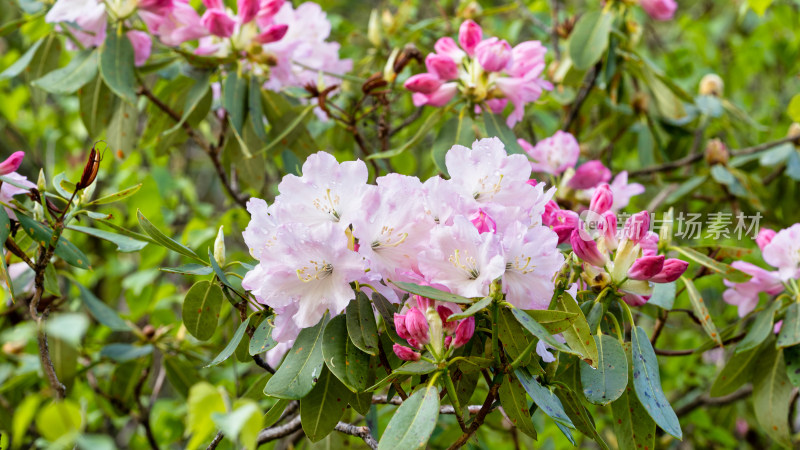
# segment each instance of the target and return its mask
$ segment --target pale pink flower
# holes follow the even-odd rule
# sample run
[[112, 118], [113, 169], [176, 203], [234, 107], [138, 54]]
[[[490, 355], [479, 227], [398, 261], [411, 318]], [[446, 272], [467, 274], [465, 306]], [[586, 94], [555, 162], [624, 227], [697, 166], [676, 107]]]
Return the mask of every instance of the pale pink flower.
[[759, 301], [759, 294], [765, 292], [769, 295], [776, 295], [784, 290], [778, 272], [770, 272], [752, 264], [742, 261], [735, 261], [730, 265], [739, 270], [752, 276], [750, 279], [743, 283], [734, 283], [727, 280], [723, 280], [724, 284], [728, 287], [723, 293], [723, 299], [726, 303], [738, 306], [738, 315], [742, 318], [755, 309]]
[[166, 14], [159, 14], [146, 11], [139, 11], [139, 15], [145, 23], [150, 31], [156, 35], [163, 44], [170, 46], [178, 46], [184, 42], [196, 40], [200, 38], [208, 35], [208, 31], [203, 25], [197, 12], [192, 6], [188, 4], [188, 0], [174, 0], [172, 9]]
[[606, 183], [611, 180], [611, 171], [603, 165], [601, 161], [597, 160], [592, 160], [584, 163], [577, 168], [567, 183], [570, 188], [580, 190], [593, 188], [603, 183]]
[[611, 207], [611, 211], [619, 211], [628, 205], [631, 197], [644, 193], [645, 189], [644, 186], [638, 183], [628, 183], [628, 175], [627, 171], [621, 171], [610, 184], [611, 191], [613, 195], [614, 201]]
[[506, 69], [512, 63], [512, 48], [505, 40], [501, 40], [495, 37], [491, 37], [480, 42], [475, 49], [475, 57], [486, 72], [500, 72]]
[[770, 242], [763, 249], [762, 254], [765, 262], [778, 269], [779, 278], [783, 281], [800, 278], [800, 223], [791, 226], [776, 233]]
[[136, 66], [141, 66], [147, 61], [151, 53], [152, 41], [149, 34], [145, 32], [136, 30], [126, 32], [126, 34], [132, 45], [134, 52], [134, 61]]
[[[90, 47], [101, 46], [105, 39], [107, 22], [104, 2], [97, 0], [57, 0], [45, 17], [45, 21], [49, 23], [56, 23], [67, 22], [76, 24], [79, 28], [69, 25], [60, 25], [69, 27], [70, 32], [85, 46]], [[67, 40], [68, 48], [74, 48], [74, 44]]]
[[[11, 180], [16, 184], [23, 187], [15, 186], [7, 182], [3, 182], [0, 186], [0, 201], [7, 204], [11, 203], [14, 196], [19, 194], [23, 194], [36, 187], [34, 183], [28, 181], [26, 177], [16, 172], [20, 165], [24, 156], [24, 152], [17, 151], [11, 155], [0, 164], [0, 174], [6, 178]], [[10, 208], [4, 208], [11, 219], [16, 219], [16, 216]]]
[[453, 82], [443, 84], [436, 90], [429, 94], [417, 92], [412, 95], [412, 99], [415, 106], [419, 107], [420, 106], [427, 105], [437, 107], [445, 106], [458, 92], [458, 83]]
[[673, 0], [641, 0], [640, 4], [646, 13], [655, 20], [664, 21], [672, 19], [677, 8], [677, 3]]
[[578, 142], [572, 134], [560, 131], [558, 131], [552, 136], [541, 140], [534, 146], [522, 139], [517, 140], [523, 149], [533, 160], [530, 164], [533, 172], [542, 172], [556, 175], [560, 174], [570, 167], [574, 167], [580, 154], [580, 148]]
[[766, 228], [761, 228], [756, 236], [755, 240], [759, 248], [763, 251], [766, 246], [770, 243], [777, 233], [774, 230]]
[[522, 309], [547, 309], [554, 291], [553, 277], [563, 265], [564, 257], [557, 248], [558, 240], [556, 233], [544, 226], [529, 228], [518, 221], [516, 225], [508, 227], [503, 234], [501, 243], [505, 262], [505, 270], [502, 281], [504, 293], [508, 302]]

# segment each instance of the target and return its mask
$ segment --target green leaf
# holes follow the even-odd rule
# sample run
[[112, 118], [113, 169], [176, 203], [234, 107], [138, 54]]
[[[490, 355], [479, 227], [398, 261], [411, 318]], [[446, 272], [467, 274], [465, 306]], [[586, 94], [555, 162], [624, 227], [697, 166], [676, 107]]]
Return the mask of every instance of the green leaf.
[[572, 350], [570, 353], [576, 353], [587, 363], [593, 367], [597, 367], [598, 355], [598, 351], [588, 323], [577, 301], [569, 294], [565, 292], [558, 299], [555, 306], [556, 310], [569, 312], [577, 315], [575, 321], [570, 324], [570, 327], [563, 332], [563, 336]]
[[783, 353], [786, 365], [786, 370], [787, 376], [792, 384], [797, 387], [800, 387], [800, 345], [784, 348]]
[[110, 307], [97, 297], [88, 289], [81, 284], [76, 283], [80, 292], [80, 297], [91, 313], [97, 321], [115, 331], [129, 331], [130, 327], [122, 320], [115, 310]]
[[651, 297], [647, 303], [649, 304], [658, 306], [665, 310], [670, 311], [673, 307], [676, 294], [676, 282], [671, 282], [669, 283], [655, 283]]
[[404, 291], [434, 300], [463, 304], [472, 304], [473, 300], [455, 294], [444, 292], [429, 286], [422, 286], [417, 284], [397, 281], [391, 281], [395, 286]]
[[[644, 407], [633, 393], [633, 376], [629, 371], [629, 382], [626, 390], [619, 399], [611, 403], [611, 409], [613, 417], [613, 426], [620, 450], [630, 450], [655, 449], [656, 425]], [[626, 353], [630, 356], [630, 350]]]
[[71, 94], [75, 92], [94, 78], [97, 73], [97, 55], [94, 50], [88, 49], [79, 52], [75, 55], [68, 65], [60, 69], [55, 70], [32, 82], [33, 85], [53, 94]]
[[604, 450], [610, 450], [608, 446], [597, 431], [592, 417], [588, 411], [583, 405], [577, 394], [570, 389], [558, 386], [555, 393], [561, 402], [567, 415], [573, 423], [578, 431], [591, 438]]
[[782, 351], [772, 346], [766, 346], [757, 363], [759, 370], [755, 371], [753, 382], [753, 403], [756, 419], [768, 436], [784, 447], [791, 448], [789, 421], [789, 412], [792, 399], [792, 392], [794, 388], [787, 376]]
[[[55, 247], [55, 254], [71, 265], [83, 269], [92, 269], [88, 262], [88, 257], [73, 244], [61, 235]], [[50, 243], [54, 232], [48, 227], [17, 211], [16, 215], [20, 225], [28, 235], [41, 245], [47, 247]]]
[[248, 111], [256, 136], [263, 142], [267, 142], [267, 135], [265, 129], [263, 108], [263, 104], [261, 98], [261, 82], [257, 76], [253, 75], [250, 79], [248, 93]]
[[[772, 4], [773, 0], [747, 0], [747, 5], [755, 12], [759, 15], [763, 17], [766, 11], [769, 7]], [[796, 116], [789, 116], [795, 121], [800, 121], [800, 119], [793, 118]], [[800, 106], [797, 107], [800, 108]]]
[[439, 392], [435, 385], [428, 385], [412, 394], [395, 412], [385, 430], [378, 445], [378, 450], [404, 450], [424, 448], [436, 425], [439, 412]]
[[252, 316], [251, 315], [239, 325], [231, 339], [220, 353], [210, 362], [205, 366], [206, 368], [218, 365], [231, 356], [237, 348], [243, 337]]
[[215, 412], [211, 414], [212, 419], [219, 429], [226, 437], [239, 443], [241, 447], [248, 448], [254, 448], [256, 444], [252, 442], [245, 443], [242, 434], [243, 429], [248, 426], [251, 422], [255, 422], [258, 431], [261, 429], [261, 413], [256, 403], [251, 400], [239, 401], [240, 406], [236, 407], [233, 411], [225, 413], [219, 412]]
[[263, 427], [269, 427], [276, 423], [280, 418], [288, 405], [292, 401], [287, 399], [280, 399], [273, 405], [265, 415], [263, 421]]
[[191, 364], [182, 357], [177, 355], [171, 355], [162, 359], [165, 369], [167, 378], [174, 389], [184, 398], [188, 397], [190, 389], [196, 384], [202, 381], [198, 374], [197, 368]]
[[793, 122], [800, 122], [800, 94], [795, 94], [790, 101], [787, 109], [787, 113]]
[[155, 243], [175, 252], [193, 259], [203, 264], [207, 264], [194, 251], [172, 239], [167, 236], [159, 230], [144, 216], [140, 210], [137, 211], [138, 222], [147, 235], [151, 237]]
[[422, 375], [430, 373], [437, 369], [436, 365], [424, 360], [408, 362], [394, 370], [392, 374], [403, 375]]
[[324, 364], [322, 351], [323, 333], [327, 319], [326, 315], [316, 326], [301, 330], [291, 349], [278, 370], [268, 382], [264, 390], [265, 394], [272, 397], [287, 399], [300, 399], [306, 396], [312, 389], [316, 383]]
[[312, 442], [317, 442], [332, 432], [346, 410], [352, 393], [328, 370], [323, 365], [319, 380], [308, 395], [300, 400], [300, 413], [302, 428]]
[[609, 335], [594, 336], [597, 347], [599, 357], [596, 370], [581, 360], [580, 365], [581, 382], [586, 399], [595, 404], [605, 405], [618, 399], [626, 389], [628, 372], [627, 358], [623, 349], [618, 340]]
[[498, 137], [503, 143], [508, 154], [525, 154], [521, 146], [518, 144], [516, 136], [512, 130], [507, 126], [503, 116], [491, 112], [491, 111], [487, 109], [481, 114], [486, 128], [487, 135], [490, 137]]
[[212, 418], [212, 413], [224, 413], [226, 409], [225, 401], [220, 390], [207, 382], [200, 382], [191, 387], [189, 394], [186, 421], [186, 434], [191, 434], [191, 438], [186, 446], [187, 449], [198, 449], [202, 444], [204, 448], [213, 435], [213, 433], [217, 430]]
[[708, 175], [699, 175], [689, 179], [683, 183], [665, 199], [664, 204], [666, 206], [672, 205], [705, 183], [708, 178]]
[[794, 302], [789, 305], [786, 311], [782, 326], [777, 341], [777, 348], [783, 348], [800, 344], [800, 304]]
[[95, 205], [99, 205], [111, 203], [122, 200], [131, 196], [138, 192], [142, 188], [142, 183], [125, 189], [121, 191], [106, 195], [87, 204], [90, 206]]
[[750, 329], [747, 333], [742, 341], [736, 347], [735, 353], [742, 353], [758, 347], [763, 342], [772, 334], [773, 328], [774, 314], [781, 307], [781, 302], [772, 301], [766, 309], [757, 314]]
[[378, 354], [378, 332], [373, 309], [367, 297], [363, 292], [359, 292], [354, 300], [349, 303], [346, 309], [346, 317], [347, 333], [355, 346], [361, 350], [373, 356]]
[[204, 98], [210, 88], [210, 79], [213, 72], [207, 71], [198, 71], [197, 76], [193, 77], [194, 82], [189, 90], [184, 103], [183, 113], [179, 121], [171, 128], [165, 131], [160, 134], [163, 136], [179, 130]]
[[248, 81], [246, 78], [239, 77], [236, 71], [232, 71], [227, 76], [223, 84], [223, 95], [222, 102], [223, 106], [227, 112], [231, 124], [240, 136], [243, 132], [243, 127], [246, 114], [246, 108]]
[[692, 281], [688, 278], [684, 276], [681, 276], [681, 280], [684, 284], [693, 309], [696, 317], [700, 321], [703, 328], [710, 338], [720, 346], [722, 346], [722, 342], [718, 331], [705, 304], [704, 300]]
[[[4, 246], [7, 239], [10, 233], [10, 220], [4, 207], [0, 207], [0, 246]], [[0, 274], [7, 287], [13, 302], [15, 300], [15, 296], [11, 278], [8, 269], [5, 259], [6, 258], [0, 257]]]
[[394, 343], [405, 344], [406, 341], [398, 336], [394, 327], [394, 315], [397, 311], [397, 306], [388, 301], [384, 296], [376, 292], [372, 292], [372, 302], [376, 309], [379, 313], [383, 320], [386, 333], [385, 333]]
[[568, 329], [578, 318], [578, 314], [572, 312], [548, 310], [529, 310], [525, 312], [540, 324], [551, 334], [558, 334]]
[[258, 151], [257, 153], [265, 153], [270, 151], [271, 149], [288, 141], [290, 135], [299, 129], [316, 105], [310, 104], [303, 109], [286, 127], [281, 129], [280, 133], [270, 139], [270, 143]]
[[653, 419], [664, 431], [678, 439], [682, 439], [682, 433], [678, 419], [665, 396], [661, 384], [657, 359], [646, 333], [642, 328], [637, 326], [632, 329], [632, 336], [633, 382], [637, 397]]
[[254, 332], [252, 338], [250, 339], [248, 351], [251, 356], [265, 352], [270, 350], [279, 344], [270, 336], [274, 328], [274, 316], [271, 316], [264, 319], [258, 326]]
[[462, 312], [453, 314], [448, 317], [448, 321], [454, 321], [463, 319], [472, 316], [488, 307], [492, 302], [492, 297], [486, 297], [478, 301]]
[[147, 242], [139, 241], [129, 237], [99, 229], [74, 225], [66, 227], [71, 230], [76, 231], [108, 241], [117, 245], [117, 250], [121, 252], [136, 252], [142, 249], [148, 244]]
[[171, 273], [177, 273], [187, 275], [208, 275], [213, 273], [213, 269], [207, 265], [203, 265], [194, 263], [188, 263], [178, 267], [170, 268], [160, 268], [161, 271]]
[[39, 48], [49, 37], [45, 37], [35, 42], [19, 59], [18, 59], [11, 65], [4, 70], [0, 75], [0, 81], [15, 77], [22, 73], [28, 66]]
[[728, 280], [737, 283], [742, 283], [749, 280], [751, 276], [727, 264], [715, 260], [690, 248], [686, 247], [671, 246], [670, 249], [678, 252], [695, 262], [721, 275]]
[[74, 401], [67, 399], [68, 400], [54, 401], [40, 410], [37, 415], [35, 421], [37, 429], [43, 438], [51, 442], [54, 442], [67, 435], [78, 432], [81, 428], [82, 422], [81, 408]]
[[755, 364], [759, 357], [763, 353], [763, 349], [767, 344], [763, 346], [757, 345], [743, 352], [736, 351], [722, 369], [710, 388], [710, 397], [721, 397], [732, 393], [746, 383], [752, 381], [753, 372], [755, 368]]
[[576, 428], [567, 415], [559, 398], [548, 388], [542, 385], [524, 369], [520, 368], [515, 370], [515, 374], [526, 391], [531, 397], [538, 407], [547, 415], [553, 419], [556, 423], [568, 428]]
[[55, 371], [60, 381], [69, 389], [71, 389], [78, 369], [78, 359], [79, 353], [75, 346], [65, 340], [56, 338], [50, 339], [50, 355], [52, 359]]
[[56, 269], [54, 265], [51, 264], [46, 266], [44, 276], [44, 288], [45, 292], [58, 297], [62, 296], [60, 288], [58, 281], [58, 277]]
[[345, 315], [340, 315], [331, 319], [324, 331], [322, 349], [323, 357], [328, 368], [348, 389], [354, 392], [360, 392], [368, 387], [368, 376], [370, 361], [370, 357], [356, 346], [348, 335], [347, 329], [350, 318], [350, 312]]
[[266, 90], [261, 90], [261, 95], [264, 114], [271, 125], [271, 129], [268, 135], [269, 149], [276, 145], [282, 148], [289, 148], [296, 156], [303, 158], [320, 149], [304, 124], [304, 122], [315, 106], [310, 105], [297, 109], [280, 94]]
[[[512, 359], [518, 358], [528, 346], [534, 338], [527, 332], [518, 321], [510, 309], [506, 308], [500, 308], [498, 315], [498, 336], [505, 350]], [[526, 366], [531, 358], [531, 353], [523, 360], [522, 365]]]
[[143, 375], [143, 370], [147, 367], [144, 360], [132, 360], [117, 365], [115, 368], [108, 381], [108, 392], [110, 396], [121, 404], [125, 404], [133, 398], [136, 386]]
[[537, 438], [537, 433], [533, 424], [529, 408], [526, 392], [522, 385], [513, 374], [508, 373], [500, 386], [498, 393], [501, 406], [514, 426], [522, 432], [535, 439]]
[[204, 341], [210, 339], [216, 330], [222, 303], [223, 296], [221, 288], [216, 284], [203, 280], [196, 283], [190, 288], [185, 297], [182, 307], [182, 318], [183, 322], [190, 334], [199, 340]]
[[122, 343], [113, 343], [103, 347], [100, 352], [100, 356], [110, 358], [117, 362], [127, 362], [151, 354], [153, 350], [153, 346], [149, 344], [142, 346], [138, 346]]
[[[525, 329], [538, 338], [557, 350], [569, 353], [573, 353], [572, 350], [556, 339], [541, 325], [523, 310], [515, 307], [510, 307], [511, 312], [515, 318]], [[596, 356], [593, 361], [596, 365]]]
[[360, 414], [364, 416], [368, 414], [371, 409], [372, 405], [372, 392], [364, 392], [351, 395], [350, 400], [350, 404], [353, 409]]
[[130, 104], [135, 104], [137, 100], [135, 71], [133, 46], [127, 36], [121, 34], [121, 29], [117, 31], [111, 31], [107, 36], [100, 53], [99, 70], [106, 84], [115, 94]]
[[458, 116], [448, 119], [439, 131], [433, 144], [432, 151], [432, 157], [437, 167], [445, 176], [449, 176], [445, 162], [445, 154], [455, 145], [460, 145], [469, 146], [475, 139], [475, 134], [473, 129], [474, 123], [468, 112], [467, 107], [463, 107]]
[[99, 137], [109, 124], [112, 116], [112, 108], [114, 104], [112, 94], [100, 76], [95, 76], [94, 80], [79, 90], [80, 114], [89, 136], [94, 137]]
[[128, 154], [135, 148], [138, 137], [137, 131], [139, 114], [136, 105], [122, 101], [117, 101], [117, 106], [111, 118], [106, 134], [106, 141], [110, 149], [115, 153], [123, 153]]
[[570, 36], [568, 47], [569, 54], [575, 67], [580, 70], [587, 70], [601, 59], [608, 46], [609, 38], [614, 17], [612, 14], [599, 11], [591, 11], [586, 13], [578, 20]]

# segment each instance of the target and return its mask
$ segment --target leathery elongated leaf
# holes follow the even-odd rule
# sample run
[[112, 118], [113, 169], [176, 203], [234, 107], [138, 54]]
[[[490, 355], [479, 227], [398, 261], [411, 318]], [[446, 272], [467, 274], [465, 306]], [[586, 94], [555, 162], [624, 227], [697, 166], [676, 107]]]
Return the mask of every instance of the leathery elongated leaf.
[[418, 390], [406, 399], [392, 417], [378, 445], [378, 450], [407, 450], [424, 448], [436, 425], [439, 412], [439, 392], [435, 385], [430, 385]]
[[594, 336], [597, 345], [599, 358], [596, 370], [581, 360], [580, 367], [581, 383], [583, 387], [583, 393], [589, 401], [596, 404], [605, 405], [618, 399], [626, 389], [628, 379], [628, 368], [627, 359], [623, 349], [618, 340], [609, 335]]
[[757, 420], [766, 433], [774, 440], [785, 448], [791, 448], [789, 421], [789, 412], [793, 387], [786, 373], [783, 351], [772, 346], [767, 346], [764, 350], [757, 363], [758, 370], [753, 381], [753, 403]]
[[666, 398], [662, 389], [657, 358], [645, 331], [637, 326], [632, 329], [632, 336], [633, 382], [637, 397], [653, 419], [664, 431], [678, 439], [682, 439], [682, 431], [677, 416]]
[[301, 330], [292, 347], [277, 371], [267, 383], [264, 389], [265, 394], [272, 397], [287, 399], [301, 399], [309, 393], [317, 382], [324, 364], [322, 349], [323, 333], [327, 320], [327, 314], [317, 325]]
[[721, 346], [722, 342], [715, 324], [714, 323], [706, 306], [704, 300], [692, 281], [689, 278], [682, 276], [681, 279], [684, 284], [695, 314], [700, 321], [703, 328], [712, 340]]
[[312, 442], [317, 442], [333, 431], [336, 425], [346, 410], [350, 398], [352, 394], [324, 365], [318, 382], [307, 396], [300, 400], [300, 412], [302, 428]]

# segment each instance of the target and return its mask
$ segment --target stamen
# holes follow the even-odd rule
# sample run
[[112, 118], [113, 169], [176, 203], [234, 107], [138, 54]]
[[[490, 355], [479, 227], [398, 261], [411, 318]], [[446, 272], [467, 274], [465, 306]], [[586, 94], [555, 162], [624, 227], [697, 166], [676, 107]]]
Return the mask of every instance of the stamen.
[[313, 268], [306, 266], [296, 270], [297, 275], [300, 280], [304, 282], [310, 282], [314, 280], [321, 280], [331, 275], [333, 271], [333, 266], [324, 260], [320, 262], [310, 260], [311, 265], [313, 265]]
[[532, 258], [522, 255], [514, 258], [514, 260], [506, 264], [506, 270], [513, 270], [519, 272], [524, 275], [535, 271], [536, 266], [531, 264]]
[[492, 196], [496, 194], [500, 191], [502, 182], [504, 175], [500, 174], [497, 182], [489, 186], [487, 186], [489, 176], [485, 176], [479, 180], [480, 188], [481, 190], [473, 194], [473, 195], [476, 200], [485, 195]]
[[397, 236], [395, 241], [392, 240], [394, 233], [394, 228], [392, 227], [383, 226], [381, 230], [381, 239], [372, 242], [370, 246], [374, 249], [389, 247], [396, 247], [402, 244], [406, 239], [409, 233], [401, 233], [394, 236]]
[[337, 194], [333, 199], [331, 196], [331, 191], [328, 187], [326, 190], [326, 199], [322, 200], [318, 198], [313, 201], [312, 203], [315, 208], [331, 215], [338, 221], [340, 217], [336, 209], [340, 202], [340, 198]]
[[460, 250], [456, 249], [452, 255], [448, 259], [455, 267], [460, 269], [467, 273], [470, 279], [474, 280], [478, 278], [480, 274], [477, 265], [475, 258], [471, 256], [465, 250], [465, 257], [461, 260]]

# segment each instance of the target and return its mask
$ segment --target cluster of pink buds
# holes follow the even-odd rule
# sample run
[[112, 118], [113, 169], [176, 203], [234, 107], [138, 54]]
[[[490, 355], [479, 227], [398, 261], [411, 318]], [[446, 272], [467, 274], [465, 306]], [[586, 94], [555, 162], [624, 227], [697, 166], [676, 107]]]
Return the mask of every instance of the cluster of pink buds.
[[274, 18], [284, 4], [284, 0], [237, 0], [237, 14], [233, 15], [226, 9], [222, 0], [202, 0], [207, 9], [201, 19], [202, 24], [211, 35], [202, 39], [196, 53], [221, 55], [234, 51], [253, 53], [258, 54], [261, 45], [279, 41], [287, 34], [288, 24], [276, 23]]
[[459, 92], [473, 104], [486, 107], [496, 114], [503, 112], [509, 100], [515, 108], [507, 118], [507, 125], [512, 126], [523, 118], [525, 105], [538, 99], [544, 90], [552, 90], [552, 85], [541, 78], [545, 65], [544, 57], [546, 50], [539, 41], [525, 41], [512, 48], [508, 42], [494, 37], [484, 39], [481, 27], [470, 19], [460, 25], [458, 44], [450, 37], [442, 37], [434, 44], [435, 53], [428, 54], [425, 61], [427, 72], [412, 76], [403, 85], [414, 93], [413, 98], [415, 106], [429, 105], [437, 107], [443, 107]]
[[605, 184], [596, 189], [590, 204], [590, 215], [597, 224], [597, 237], [593, 237], [591, 231], [581, 227], [572, 230], [569, 239], [575, 255], [584, 262], [583, 280], [593, 289], [599, 292], [610, 285], [621, 292], [625, 301], [632, 306], [640, 306], [648, 301], [652, 292], [652, 283], [668, 283], [677, 280], [687, 269], [688, 263], [678, 259], [668, 259], [663, 255], [658, 255], [658, 235], [650, 230], [650, 215], [646, 210], [629, 217], [622, 230], [618, 232], [616, 215], [609, 209], [614, 200], [609, 186]]
[[408, 361], [419, 361], [422, 354], [416, 350], [429, 349], [436, 359], [443, 359], [449, 351], [461, 347], [470, 340], [475, 330], [475, 320], [473, 316], [460, 320], [447, 320], [452, 315], [458, 313], [458, 309], [445, 304], [438, 304], [434, 301], [420, 296], [413, 295], [417, 305], [408, 309], [404, 314], [395, 314], [394, 319], [395, 328], [399, 337], [406, 340], [413, 349], [399, 344], [394, 344], [393, 349], [396, 355], [401, 359]]

